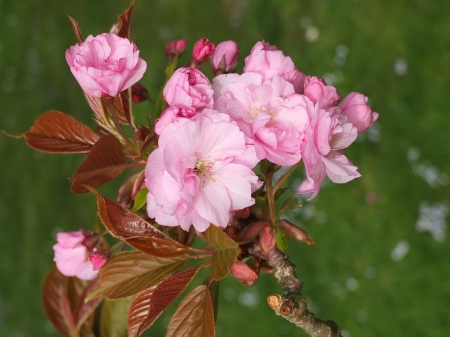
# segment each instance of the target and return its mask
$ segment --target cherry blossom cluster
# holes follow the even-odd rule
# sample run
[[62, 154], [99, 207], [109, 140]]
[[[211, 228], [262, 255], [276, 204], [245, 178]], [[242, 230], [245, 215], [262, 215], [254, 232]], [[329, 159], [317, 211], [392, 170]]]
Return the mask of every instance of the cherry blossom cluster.
[[[194, 45], [191, 62], [185, 67], [178, 68], [168, 80], [163, 91], [166, 107], [155, 123], [154, 130], [158, 138], [157, 148], [150, 152], [146, 163], [144, 184], [148, 191], [146, 208], [149, 217], [162, 226], [179, 227], [188, 232], [192, 225], [199, 232], [203, 232], [212, 224], [221, 228], [227, 227], [235, 212], [255, 204], [252, 194], [264, 184], [253, 170], [260, 161], [265, 160], [280, 166], [294, 166], [303, 161], [306, 171], [306, 178], [296, 190], [301, 194], [313, 193], [310, 199], [316, 197], [326, 176], [336, 183], [346, 183], [361, 175], [345, 155], [344, 150], [379, 117], [371, 110], [364, 95], [356, 92], [351, 93], [341, 101], [341, 96], [335, 88], [316, 76], [307, 76], [297, 69], [291, 58], [265, 41], [257, 42], [247, 57], [241, 74], [235, 73], [239, 56], [239, 48], [234, 41], [225, 41], [216, 46], [204, 37]], [[72, 72], [86, 94], [96, 98], [113, 97], [132, 86], [132, 98], [136, 103], [149, 98], [147, 90], [136, 82], [141, 79], [146, 69], [146, 62], [139, 57], [139, 51], [133, 42], [113, 34], [102, 34], [96, 37], [89, 36], [85, 41], [67, 50], [66, 58]], [[56, 266], [66, 275], [89, 279], [98, 274], [87, 267], [88, 259], [98, 268], [107, 261], [107, 254], [90, 240], [93, 234], [82, 231], [58, 234], [58, 244], [54, 246]], [[170, 63], [179, 57], [186, 47], [186, 40], [171, 41], [164, 50]], [[209, 59], [215, 76], [211, 82], [200, 70], [201, 64]]]
[[356, 167], [345, 157], [344, 150], [377, 119], [378, 114], [372, 112], [364, 95], [354, 92], [350, 94], [340, 103], [340, 95], [333, 86], [327, 85], [324, 80], [313, 76], [306, 76], [296, 68], [290, 57], [264, 41], [258, 42], [246, 58], [242, 74], [228, 73], [227, 64], [231, 70], [235, 66], [238, 49], [227, 41], [227, 48], [222, 49], [220, 43], [212, 57], [213, 71], [223, 58], [220, 74], [211, 81], [196, 68], [189, 67], [177, 69], [164, 88], [164, 97], [168, 106], [154, 127], [159, 137], [159, 148], [151, 154], [147, 162], [145, 183], [149, 191], [147, 209], [149, 216], [164, 226], [180, 226], [187, 231], [191, 224], [199, 231], [204, 231], [211, 223], [223, 229], [227, 226], [232, 213], [254, 203], [251, 193], [262, 185], [251, 170], [260, 161], [265, 159], [280, 166], [291, 166], [303, 159], [307, 177], [298, 188], [298, 193], [312, 193], [312, 199], [317, 195], [326, 175], [335, 183], [344, 183], [360, 176]]

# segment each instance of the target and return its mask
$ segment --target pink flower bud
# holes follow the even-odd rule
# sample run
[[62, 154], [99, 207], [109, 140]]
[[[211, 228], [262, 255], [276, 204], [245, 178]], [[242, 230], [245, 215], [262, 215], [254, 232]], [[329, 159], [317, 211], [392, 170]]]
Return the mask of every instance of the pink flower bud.
[[141, 79], [147, 67], [146, 62], [139, 57], [139, 51], [136, 45], [125, 38], [120, 37], [115, 34], [108, 34], [104, 33], [94, 37], [91, 35], [87, 37], [85, 41], [69, 48], [66, 52], [66, 60], [73, 74], [84, 91], [89, 95], [95, 97], [101, 97], [107, 95], [114, 97], [120, 92], [128, 88]]
[[74, 276], [84, 280], [91, 280], [98, 276], [98, 271], [94, 271], [92, 265], [88, 260], [92, 246], [92, 240], [90, 240], [94, 234], [88, 231], [80, 230], [78, 231], [64, 233], [64, 232], [57, 233], [57, 243], [53, 247], [55, 254], [54, 260], [59, 271], [66, 276]]
[[180, 57], [186, 48], [186, 40], [184, 39], [179, 39], [181, 40], [171, 41], [165, 46], [165, 53], [169, 61], [170, 62], [177, 54], [179, 58]]
[[274, 237], [270, 232], [271, 228], [270, 226], [266, 226], [259, 236], [259, 243], [262, 249], [265, 253], [267, 253], [271, 251], [275, 248], [276, 244], [276, 241]]
[[146, 88], [140, 84], [136, 84], [132, 86], [132, 98], [135, 103], [140, 103], [145, 101], [148, 100], [149, 96], [149, 94]]
[[216, 46], [205, 37], [201, 39], [194, 45], [192, 56], [192, 63], [198, 65], [199, 65], [204, 62], [213, 54]]
[[304, 82], [304, 93], [314, 104], [318, 103], [320, 108], [325, 109], [331, 107], [336, 106], [341, 97], [339, 93], [337, 93], [336, 88], [332, 86], [326, 84], [322, 78], [307, 76]]
[[95, 271], [100, 269], [109, 261], [111, 254], [109, 250], [99, 250], [92, 253], [89, 257], [89, 259]]
[[230, 41], [225, 41], [218, 44], [210, 60], [212, 70], [215, 75], [225, 74], [234, 72], [237, 66], [238, 61], [239, 57], [239, 49], [237, 43], [233, 41], [229, 40]]
[[231, 269], [231, 273], [237, 280], [243, 284], [251, 285], [255, 284], [254, 283], [258, 278], [259, 277], [255, 270], [250, 267], [245, 263], [241, 261], [237, 260], [233, 265]]
[[358, 135], [362, 133], [368, 129], [378, 118], [379, 114], [375, 112], [372, 112], [371, 108], [367, 104], [368, 98], [362, 94], [357, 92], [352, 92], [345, 97], [345, 98], [339, 105], [343, 115], [347, 117], [348, 121], [356, 127]]

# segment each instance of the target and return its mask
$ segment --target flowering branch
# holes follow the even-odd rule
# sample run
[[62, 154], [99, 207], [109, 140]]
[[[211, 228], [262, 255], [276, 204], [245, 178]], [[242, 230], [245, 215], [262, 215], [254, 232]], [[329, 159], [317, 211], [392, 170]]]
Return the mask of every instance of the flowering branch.
[[258, 245], [253, 245], [253, 254], [265, 259], [273, 269], [273, 273], [282, 287], [284, 296], [281, 296], [277, 294], [269, 296], [267, 299], [269, 306], [274, 310], [276, 314], [283, 317], [290, 322], [301, 328], [309, 335], [313, 337], [341, 337], [340, 328], [332, 321], [324, 321], [316, 318], [314, 314], [309, 311], [307, 307], [307, 299], [302, 295], [303, 282], [297, 278], [295, 265], [289, 260], [287, 255], [283, 254], [277, 247], [265, 254]]

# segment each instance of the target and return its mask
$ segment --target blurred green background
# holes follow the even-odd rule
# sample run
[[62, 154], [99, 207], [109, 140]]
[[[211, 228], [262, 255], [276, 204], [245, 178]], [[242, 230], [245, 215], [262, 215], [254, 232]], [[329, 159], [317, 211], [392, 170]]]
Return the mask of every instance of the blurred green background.
[[[354, 90], [368, 95], [371, 107], [380, 114], [379, 121], [345, 152], [358, 167], [362, 177], [345, 185], [325, 184], [318, 197], [289, 217], [309, 231], [316, 241], [315, 247], [292, 242], [288, 252], [305, 284], [304, 292], [312, 309], [322, 318], [335, 320], [344, 331], [343, 336], [450, 336], [450, 247], [446, 232], [450, 203], [449, 177], [450, 173], [450, 2], [443, 0], [223, 0], [213, 1], [137, 0], [133, 17], [132, 35], [149, 67], [142, 81], [154, 98], [163, 82], [165, 62], [164, 45], [171, 39], [187, 38], [189, 49], [200, 37], [207, 36], [214, 44], [229, 39], [237, 41], [241, 49], [240, 69], [253, 44], [264, 39], [285, 52], [304, 73], [323, 77], [344, 96]], [[41, 289], [44, 277], [53, 265], [53, 246], [56, 232], [91, 227], [97, 213], [92, 195], [73, 195], [68, 180], [83, 159], [84, 155], [50, 155], [29, 149], [23, 141], [0, 135], [0, 153], [2, 162], [0, 186], [0, 335], [5, 336], [56, 336], [41, 307]], [[49, 110], [61, 110], [94, 127], [91, 112], [65, 61], [65, 50], [76, 41], [67, 14], [78, 21], [84, 36], [105, 32], [130, 3], [124, 0], [20, 1], [0, 0], [0, 128], [10, 133], [26, 132], [40, 114]], [[267, 296], [281, 291], [273, 276], [263, 275], [255, 287], [247, 288], [230, 278], [222, 281], [217, 336], [305, 336], [303, 332], [273, 313], [266, 303]], [[170, 318], [171, 309], [144, 335], [161, 337]], [[112, 198], [118, 185], [110, 184], [101, 191]], [[145, 104], [135, 110], [142, 121], [150, 106]], [[291, 186], [299, 186], [300, 176]], [[181, 61], [188, 63], [188, 54]], [[204, 65], [205, 74], [211, 74]]]

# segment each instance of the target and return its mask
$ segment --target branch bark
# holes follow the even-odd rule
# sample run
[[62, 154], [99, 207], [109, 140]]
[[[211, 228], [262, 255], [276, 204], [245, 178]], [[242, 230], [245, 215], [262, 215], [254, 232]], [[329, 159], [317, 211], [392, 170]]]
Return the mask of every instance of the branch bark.
[[307, 307], [307, 299], [302, 295], [303, 282], [297, 278], [295, 265], [289, 261], [288, 256], [282, 253], [277, 247], [268, 253], [264, 253], [258, 245], [254, 245], [252, 254], [266, 260], [273, 269], [273, 274], [277, 279], [283, 290], [283, 296], [277, 294], [269, 296], [267, 299], [269, 306], [274, 310], [276, 314], [283, 317], [287, 320], [305, 331], [309, 336], [316, 337], [342, 337], [339, 326], [331, 320], [325, 321], [316, 318], [314, 314], [309, 311]]

